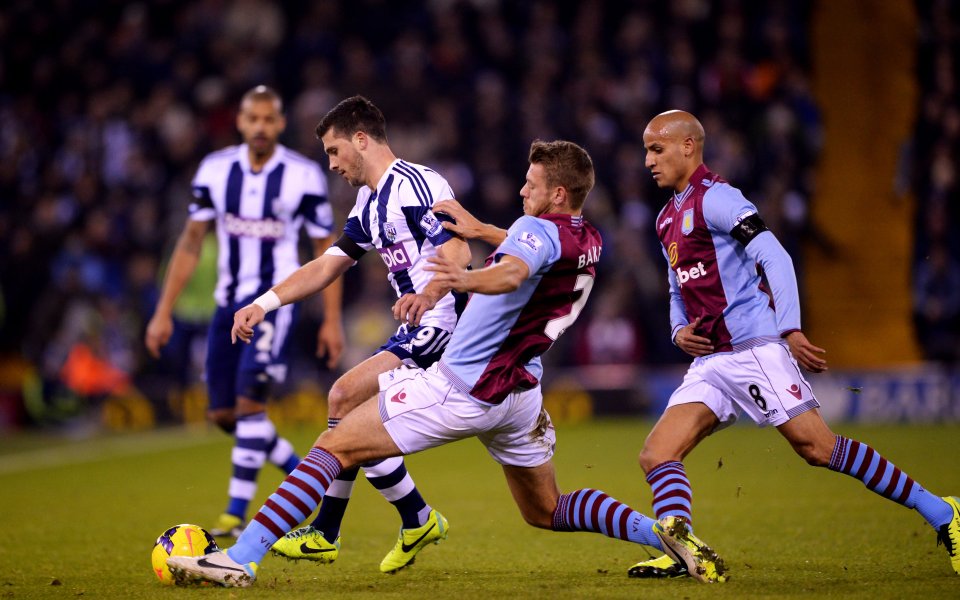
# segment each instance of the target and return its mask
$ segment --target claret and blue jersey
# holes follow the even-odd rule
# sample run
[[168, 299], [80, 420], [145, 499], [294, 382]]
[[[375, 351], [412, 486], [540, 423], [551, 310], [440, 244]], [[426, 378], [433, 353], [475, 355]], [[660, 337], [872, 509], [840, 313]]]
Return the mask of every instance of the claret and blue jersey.
[[[756, 344], [779, 340], [782, 334], [800, 328], [799, 298], [792, 261], [784, 249], [758, 218], [756, 207], [746, 199], [740, 191], [701, 165], [694, 173], [687, 188], [681, 193], [674, 195], [656, 218], [657, 231], [668, 266], [672, 337], [681, 328], [697, 318], [702, 318], [699, 334], [711, 339], [717, 352], [737, 350]], [[773, 296], [765, 290], [764, 277]]]
[[529, 278], [514, 292], [496, 295], [473, 294], [439, 364], [439, 369], [460, 390], [485, 403], [498, 404], [517, 388], [528, 389], [537, 385], [542, 374], [540, 357], [577, 318], [586, 302], [593, 285], [602, 246], [600, 233], [580, 216], [546, 214], [539, 217], [523, 216], [511, 226], [504, 241], [488, 259], [488, 264], [509, 255], [524, 261], [529, 269]]

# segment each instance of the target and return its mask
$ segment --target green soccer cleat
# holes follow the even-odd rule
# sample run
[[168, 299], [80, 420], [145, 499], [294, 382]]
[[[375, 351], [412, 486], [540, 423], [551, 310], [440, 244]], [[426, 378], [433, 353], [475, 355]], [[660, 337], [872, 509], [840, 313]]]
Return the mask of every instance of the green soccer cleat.
[[393, 573], [413, 563], [416, 556], [429, 543], [437, 544], [448, 537], [448, 520], [435, 510], [431, 510], [426, 523], [421, 527], [409, 529], [401, 529], [395, 546], [384, 558], [379, 566], [382, 573]]
[[227, 537], [238, 538], [244, 529], [245, 524], [242, 518], [228, 513], [222, 513], [219, 517], [215, 526], [209, 529], [210, 534], [215, 537]]
[[632, 566], [628, 571], [628, 577], [635, 578], [676, 578], [689, 576], [689, 572], [683, 564], [679, 563], [666, 554], [659, 557], [640, 562]]
[[949, 496], [943, 498], [951, 507], [953, 511], [953, 515], [951, 521], [941, 526], [938, 531], [938, 545], [943, 544], [947, 550], [951, 560], [952, 567], [957, 574], [960, 574], [960, 498]]
[[311, 526], [306, 526], [290, 532], [275, 542], [271, 549], [274, 555], [280, 556], [292, 560], [306, 559], [324, 564], [332, 563], [338, 558], [340, 547], [340, 539], [339, 535], [333, 543], [328, 542], [320, 531]]
[[714, 551], [695, 536], [690, 530], [686, 520], [682, 517], [674, 516], [669, 516], [662, 519], [654, 526], [654, 530], [660, 539], [666, 553], [679, 563], [685, 565], [689, 575], [704, 583], [724, 582], [728, 580], [723, 560]]
[[232, 559], [223, 551], [217, 551], [201, 556], [172, 556], [166, 559], [166, 563], [177, 585], [181, 585], [205, 581], [213, 582], [228, 587], [249, 587], [256, 580], [258, 565], [253, 562], [244, 564], [238, 563]]

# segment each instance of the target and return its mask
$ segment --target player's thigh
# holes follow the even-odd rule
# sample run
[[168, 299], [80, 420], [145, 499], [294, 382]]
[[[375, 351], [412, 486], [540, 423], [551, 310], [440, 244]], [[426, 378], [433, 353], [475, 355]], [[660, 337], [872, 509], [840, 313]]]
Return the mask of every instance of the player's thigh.
[[819, 406], [811, 387], [801, 374], [799, 367], [784, 343], [766, 343], [746, 350], [712, 358], [706, 364], [705, 379], [733, 399], [737, 406], [749, 415], [757, 424], [779, 426], [796, 416]]
[[382, 373], [392, 370], [401, 366], [401, 361], [394, 354], [387, 352], [378, 352], [352, 368], [337, 379], [330, 391], [329, 397], [331, 417], [342, 417], [367, 400], [377, 395], [379, 391], [378, 377]]
[[549, 461], [553, 456], [556, 445], [556, 432], [549, 414], [542, 406], [542, 392], [539, 385], [531, 389], [512, 393], [499, 405], [491, 408], [486, 418], [487, 424], [478, 436], [492, 458], [500, 464], [521, 467], [536, 467]]

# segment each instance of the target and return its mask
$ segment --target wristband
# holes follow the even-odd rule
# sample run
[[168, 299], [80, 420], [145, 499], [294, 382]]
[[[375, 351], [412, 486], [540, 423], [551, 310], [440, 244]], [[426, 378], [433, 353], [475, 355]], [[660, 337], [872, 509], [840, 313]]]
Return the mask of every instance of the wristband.
[[254, 300], [252, 303], [260, 307], [267, 313], [268, 313], [281, 307], [282, 303], [278, 295], [271, 289]]

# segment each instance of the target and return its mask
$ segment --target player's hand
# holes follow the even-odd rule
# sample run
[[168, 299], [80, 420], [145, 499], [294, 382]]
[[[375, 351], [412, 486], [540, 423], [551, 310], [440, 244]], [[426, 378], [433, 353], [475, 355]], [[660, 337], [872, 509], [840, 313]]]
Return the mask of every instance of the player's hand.
[[794, 357], [801, 366], [807, 370], [814, 373], [820, 373], [828, 369], [826, 360], [819, 355], [825, 354], [825, 350], [815, 346], [809, 341], [801, 331], [795, 331], [788, 334], [785, 338]]
[[694, 322], [690, 323], [679, 330], [674, 339], [676, 345], [689, 355], [696, 357], [708, 355], [714, 353], [714, 347], [710, 339], [697, 334], [696, 331], [700, 326], [702, 319], [701, 317], [697, 317]]
[[168, 315], [162, 315], [155, 313], [148, 323], [146, 330], [144, 343], [150, 355], [156, 359], [160, 357], [160, 349], [167, 344], [173, 332], [173, 323], [172, 318]]
[[235, 344], [238, 339], [249, 344], [252, 339], [255, 327], [264, 320], [266, 312], [261, 307], [255, 304], [249, 304], [236, 312], [234, 316], [234, 324], [231, 330], [231, 341]]
[[395, 319], [414, 327], [418, 326], [423, 315], [429, 310], [435, 307], [439, 299], [428, 294], [422, 293], [409, 293], [404, 295], [393, 305], [393, 312]]
[[467, 286], [468, 271], [452, 260], [438, 255], [427, 259], [429, 264], [424, 269], [434, 273], [431, 284], [437, 284], [444, 289], [448, 289], [458, 291], [468, 291]]
[[435, 213], [443, 213], [453, 218], [456, 222], [441, 221], [443, 227], [448, 230], [464, 238], [473, 239], [480, 237], [483, 230], [483, 224], [470, 213], [455, 199], [446, 199], [438, 202], [433, 205], [432, 210]]
[[321, 358], [326, 357], [326, 365], [328, 369], [334, 369], [337, 365], [342, 354], [344, 346], [344, 336], [342, 324], [339, 319], [325, 319], [318, 330], [317, 337], [317, 344], [316, 357]]

